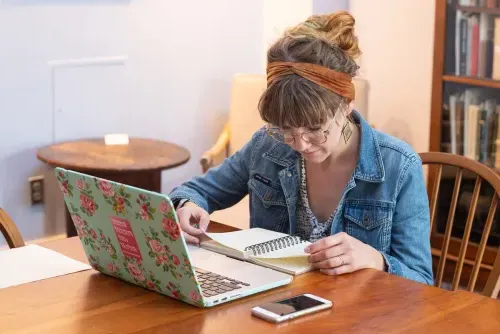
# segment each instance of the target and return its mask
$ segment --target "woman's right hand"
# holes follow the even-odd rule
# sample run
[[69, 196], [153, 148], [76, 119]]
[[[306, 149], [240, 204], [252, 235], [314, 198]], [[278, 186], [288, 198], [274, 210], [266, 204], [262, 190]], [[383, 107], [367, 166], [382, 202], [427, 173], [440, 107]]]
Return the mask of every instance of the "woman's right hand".
[[179, 221], [185, 239], [188, 243], [197, 244], [201, 243], [198, 237], [199, 236], [203, 235], [206, 230], [208, 226], [210, 221], [209, 214], [202, 208], [192, 202], [188, 202], [177, 210], [177, 214]]

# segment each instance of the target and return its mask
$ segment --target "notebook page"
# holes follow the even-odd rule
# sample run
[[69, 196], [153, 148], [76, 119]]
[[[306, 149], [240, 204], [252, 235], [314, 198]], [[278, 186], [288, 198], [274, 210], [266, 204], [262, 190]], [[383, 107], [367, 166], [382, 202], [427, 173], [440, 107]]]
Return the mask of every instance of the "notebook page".
[[305, 257], [289, 257], [285, 258], [256, 258], [255, 261], [257, 263], [261, 263], [266, 264], [270, 267], [278, 269], [278, 268], [286, 270], [295, 273], [293, 274], [298, 274], [312, 270], [312, 266]]
[[0, 288], [5, 288], [22, 284], [59, 276], [90, 269], [92, 268], [87, 264], [77, 261], [47, 248], [32, 244], [27, 246], [0, 251], [0, 268], [5, 271], [5, 275], [0, 275]]
[[281, 233], [269, 230], [258, 228], [249, 229], [231, 232], [221, 233], [204, 233], [209, 237], [219, 243], [223, 245], [243, 252], [246, 247], [256, 244], [269, 241], [274, 239], [286, 236], [286, 234]]

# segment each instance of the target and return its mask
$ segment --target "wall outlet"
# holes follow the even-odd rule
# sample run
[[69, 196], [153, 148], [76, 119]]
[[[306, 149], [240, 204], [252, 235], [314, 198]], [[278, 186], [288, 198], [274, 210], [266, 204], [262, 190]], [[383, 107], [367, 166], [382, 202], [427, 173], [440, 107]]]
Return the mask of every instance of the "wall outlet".
[[38, 204], [42, 204], [44, 199], [44, 176], [33, 176], [28, 179], [28, 180], [30, 184], [30, 194], [31, 204], [34, 205]]

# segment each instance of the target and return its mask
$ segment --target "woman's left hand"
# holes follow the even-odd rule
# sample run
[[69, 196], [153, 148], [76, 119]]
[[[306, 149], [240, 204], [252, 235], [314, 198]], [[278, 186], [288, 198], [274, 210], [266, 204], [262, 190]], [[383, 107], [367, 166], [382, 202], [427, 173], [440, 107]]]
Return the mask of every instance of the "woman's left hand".
[[324, 238], [310, 245], [304, 250], [310, 254], [309, 261], [312, 263], [314, 268], [320, 269], [321, 272], [330, 275], [337, 275], [356, 271], [360, 269], [371, 268], [381, 270], [385, 270], [385, 262], [381, 253], [369, 245], [362, 242], [346, 233], [343, 232]]

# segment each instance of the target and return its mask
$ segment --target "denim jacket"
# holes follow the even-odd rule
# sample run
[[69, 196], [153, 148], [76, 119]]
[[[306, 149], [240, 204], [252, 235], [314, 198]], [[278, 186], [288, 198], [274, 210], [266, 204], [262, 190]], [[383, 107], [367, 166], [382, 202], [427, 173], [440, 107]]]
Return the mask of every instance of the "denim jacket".
[[[432, 261], [430, 247], [430, 218], [428, 200], [420, 157], [404, 142], [372, 128], [355, 110], [352, 115], [361, 128], [360, 153], [357, 165], [342, 195], [331, 228], [330, 234], [345, 232], [380, 251], [384, 258], [388, 272], [416, 281], [428, 284], [433, 284]], [[174, 202], [185, 198], [205, 209], [208, 213], [227, 208], [235, 204], [248, 194], [250, 205], [250, 227], [259, 227], [294, 235], [296, 228], [296, 207], [299, 197], [300, 155], [287, 145], [273, 140], [262, 128], [256, 132], [244, 147], [202, 176], [198, 176], [174, 189], [170, 195]]]

